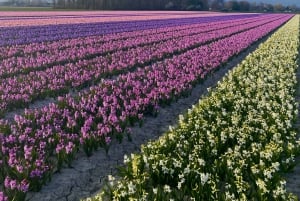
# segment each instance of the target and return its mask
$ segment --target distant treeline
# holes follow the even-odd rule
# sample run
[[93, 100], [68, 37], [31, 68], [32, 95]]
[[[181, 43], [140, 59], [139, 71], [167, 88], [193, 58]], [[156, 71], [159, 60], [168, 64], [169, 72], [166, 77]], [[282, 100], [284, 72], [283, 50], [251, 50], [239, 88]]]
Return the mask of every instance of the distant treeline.
[[221, 0], [54, 0], [53, 5], [56, 8], [86, 9], [116, 10], [203, 10], [226, 11], [230, 11], [269, 12], [277, 12], [290, 11], [294, 12], [300, 10], [295, 5], [285, 6], [281, 4], [275, 4], [275, 5], [263, 3], [255, 4], [257, 3], [250, 3], [247, 1], [241, 1], [231, 0], [227, 1]]
[[208, 0], [55, 0], [54, 6], [58, 8], [72, 8], [93, 9], [116, 10], [163, 10], [167, 9], [176, 10], [209, 10], [209, 4]]

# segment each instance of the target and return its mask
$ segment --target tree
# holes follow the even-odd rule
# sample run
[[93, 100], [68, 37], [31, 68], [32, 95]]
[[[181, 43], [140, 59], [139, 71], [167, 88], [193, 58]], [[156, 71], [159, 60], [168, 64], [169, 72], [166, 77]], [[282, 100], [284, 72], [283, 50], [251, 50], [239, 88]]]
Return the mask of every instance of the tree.
[[208, 0], [187, 0], [185, 3], [184, 10], [208, 10]]
[[290, 8], [292, 12], [296, 12], [297, 10], [297, 6], [294, 4], [290, 6]]
[[165, 5], [165, 9], [169, 10], [173, 10], [175, 7], [174, 3], [171, 1], [170, 1]]
[[224, 7], [224, 0], [213, 0], [211, 4], [211, 9], [214, 10], [222, 10]]
[[57, 7], [58, 8], [66, 8], [66, 4], [65, 0], [57, 0], [57, 5], [56, 3]]
[[258, 6], [257, 6], [256, 2], [254, 2], [250, 4], [250, 11], [257, 11], [258, 10]]
[[285, 7], [281, 4], [275, 4], [273, 8], [274, 8], [274, 11], [279, 12], [283, 12], [285, 9]]
[[[226, 0], [228, 1], [222, 0], [53, 0], [53, 6], [56, 8], [67, 8], [90, 9], [113, 10], [119, 9], [122, 10], [187, 10], [208, 10], [210, 6], [211, 10], [223, 10], [224, 8], [229, 11], [245, 11], [268, 12], [281, 12], [285, 10], [296, 11], [298, 8], [295, 6], [290, 6], [287, 8], [283, 7], [280, 3], [275, 5], [262, 3], [250, 3], [246, 0]], [[19, 2], [16, 0], [10, 0], [10, 3]], [[23, 0], [28, 2], [31, 0]]]
[[274, 6], [271, 4], [265, 4], [264, 6], [265, 10], [263, 11], [272, 12], [274, 11]]
[[250, 11], [250, 3], [247, 1], [240, 1], [239, 3], [239, 7], [240, 11]]
[[239, 6], [240, 7], [238, 2], [234, 0], [230, 1], [227, 1], [224, 6], [226, 10], [233, 11], [239, 11], [240, 10]]

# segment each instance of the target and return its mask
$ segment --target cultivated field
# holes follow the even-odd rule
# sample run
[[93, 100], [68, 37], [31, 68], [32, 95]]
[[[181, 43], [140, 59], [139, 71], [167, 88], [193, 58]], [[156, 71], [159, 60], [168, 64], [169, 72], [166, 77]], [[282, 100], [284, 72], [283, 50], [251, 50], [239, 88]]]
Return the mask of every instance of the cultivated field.
[[[101, 191], [92, 200], [184, 200], [297, 200], [296, 196], [287, 192], [283, 173], [291, 169], [299, 152], [296, 124], [298, 113], [298, 103], [296, 99], [299, 38], [299, 17], [291, 14], [228, 14], [208, 12], [71, 12], [2, 12], [0, 18], [0, 160], [0, 200], [78, 200], [91, 195], [96, 191]], [[80, 190], [82, 185], [94, 185], [90, 183], [72, 185], [66, 190], [50, 196], [47, 187], [58, 177], [76, 181], [75, 174], [71, 178], [64, 176], [64, 171], [72, 168], [79, 172], [90, 171], [91, 167], [73, 165], [78, 161], [84, 161], [83, 152], [89, 157], [87, 164], [95, 169], [107, 169], [98, 158], [93, 162], [93, 154], [99, 150], [108, 156], [102, 161], [116, 166], [123, 165], [118, 159], [116, 163], [110, 161], [110, 151], [120, 147], [117, 158], [125, 156], [124, 165], [117, 176], [116, 172], [101, 171], [101, 178], [110, 178], [106, 186], [100, 181], [88, 193], [72, 195], [72, 189]], [[135, 143], [134, 131], [139, 127], [146, 129], [149, 117], [153, 119], [169, 108], [192, 96], [193, 91], [199, 86], [212, 88], [196, 105], [188, 104], [189, 110], [181, 111], [178, 123], [167, 131], [157, 133], [160, 138], [149, 142], [150, 136], [145, 139], [140, 153], [130, 154], [122, 144], [125, 139]], [[223, 77], [216, 86], [207, 84], [209, 79], [233, 62], [240, 62], [240, 54], [250, 54]], [[262, 44], [251, 54], [249, 49], [263, 40]], [[63, 189], [64, 181], [51, 189]], [[153, 127], [142, 131], [153, 133]]]

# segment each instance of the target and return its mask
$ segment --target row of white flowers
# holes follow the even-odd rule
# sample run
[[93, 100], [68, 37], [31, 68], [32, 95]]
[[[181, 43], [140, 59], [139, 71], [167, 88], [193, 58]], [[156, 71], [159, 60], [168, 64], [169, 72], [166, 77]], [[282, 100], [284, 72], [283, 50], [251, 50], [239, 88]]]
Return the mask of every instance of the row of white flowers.
[[295, 196], [286, 192], [285, 181], [282, 177], [282, 173], [292, 167], [295, 155], [299, 152], [299, 145], [293, 125], [298, 113], [298, 105], [295, 100], [296, 76], [299, 42], [299, 16], [296, 16], [274, 34], [253, 53], [248, 56], [241, 64], [227, 74], [214, 90], [210, 90], [209, 95], [204, 98], [184, 115], [179, 116], [179, 122], [176, 128], [170, 127], [169, 131], [160, 138], [143, 146], [141, 154], [133, 154], [124, 158], [125, 167], [120, 170], [122, 178], [117, 180], [110, 175], [108, 185], [100, 194], [88, 200], [155, 200], [159, 201], [172, 200], [219, 200], [223, 201], [246, 200], [270, 201], [275, 200], [297, 200]]

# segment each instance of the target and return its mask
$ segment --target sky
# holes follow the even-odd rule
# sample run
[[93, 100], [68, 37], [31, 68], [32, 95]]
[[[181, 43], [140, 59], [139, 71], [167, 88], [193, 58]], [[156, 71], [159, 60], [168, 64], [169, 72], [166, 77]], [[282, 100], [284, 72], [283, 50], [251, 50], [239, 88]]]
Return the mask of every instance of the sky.
[[254, 2], [261, 3], [259, 2], [268, 3], [274, 4], [279, 3], [285, 5], [295, 5], [300, 6], [300, 0], [246, 0], [249, 2]]

